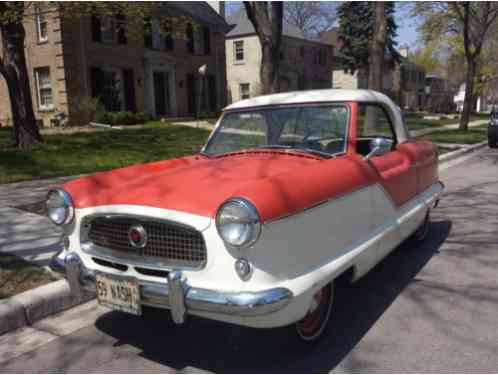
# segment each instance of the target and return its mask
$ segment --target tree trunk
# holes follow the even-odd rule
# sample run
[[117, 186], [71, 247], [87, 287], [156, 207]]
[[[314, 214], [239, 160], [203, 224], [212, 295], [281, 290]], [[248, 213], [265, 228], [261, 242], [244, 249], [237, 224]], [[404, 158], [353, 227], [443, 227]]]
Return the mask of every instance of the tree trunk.
[[244, 4], [249, 19], [253, 25], [260, 41], [262, 52], [262, 57], [260, 69], [260, 77], [263, 94], [270, 94], [280, 92], [279, 70], [280, 66], [280, 51], [282, 31], [283, 5], [282, 1], [271, 1], [271, 15], [270, 13], [267, 2], [251, 2], [245, 1]]
[[[374, 22], [374, 35], [371, 42], [369, 58], [369, 64], [368, 89], [379, 91], [381, 92], [383, 88], [383, 75], [385, 47], [387, 32], [387, 26], [384, 2], [376, 2], [373, 4], [375, 17]], [[376, 129], [377, 113], [374, 107], [367, 107], [365, 126], [364, 132], [368, 135], [376, 134], [377, 133]]]
[[[0, 61], [0, 72], [6, 80], [11, 104], [11, 109], [13, 121], [13, 133], [15, 146], [23, 150], [29, 150], [34, 145], [42, 140], [34, 115], [28, 74], [26, 65], [24, 45], [25, 37], [25, 31], [22, 22], [22, 16], [20, 20], [0, 23], [0, 31], [3, 49]], [[8, 5], [7, 6], [22, 14], [24, 5], [16, 2]]]
[[265, 41], [261, 43], [262, 45], [262, 57], [260, 69], [260, 76], [263, 94], [271, 94], [280, 92], [279, 71], [279, 55], [275, 56], [275, 49], [271, 41]]
[[466, 80], [465, 95], [463, 108], [462, 113], [460, 118], [459, 129], [464, 131], [468, 131], [468, 126], [470, 119], [471, 114], [473, 110], [474, 96], [474, 83], [476, 72], [477, 65], [475, 59], [468, 59], [468, 64]]

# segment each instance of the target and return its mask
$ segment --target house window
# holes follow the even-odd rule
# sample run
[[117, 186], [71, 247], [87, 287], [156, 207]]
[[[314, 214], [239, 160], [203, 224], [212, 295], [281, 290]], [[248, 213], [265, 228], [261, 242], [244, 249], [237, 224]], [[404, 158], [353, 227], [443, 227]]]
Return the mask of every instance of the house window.
[[239, 86], [240, 92], [240, 98], [241, 100], [250, 98], [250, 84], [248, 83], [247, 83], [240, 84], [240, 88]]
[[40, 43], [49, 41], [48, 40], [47, 23], [46, 15], [42, 13], [38, 9], [36, 16], [36, 25], [38, 40]]
[[244, 41], [240, 40], [241, 41], [234, 41], [234, 58], [235, 62], [239, 62], [239, 63], [244, 61]]
[[324, 49], [319, 49], [318, 52], [318, 64], [324, 66], [326, 65], [327, 53], [328, 52]]
[[101, 38], [102, 42], [106, 43], [110, 43], [115, 42], [116, 38], [116, 26], [115, 19], [111, 17], [102, 17], [101, 22]]
[[50, 78], [50, 71], [49, 67], [44, 67], [40, 68], [35, 68], [35, 78], [36, 84], [39, 109], [44, 110], [53, 109], [53, 103], [52, 88]]
[[119, 111], [123, 110], [124, 106], [124, 87], [122, 73], [121, 69], [107, 68], [102, 68], [102, 86], [101, 99], [106, 110], [109, 111]]
[[303, 58], [305, 57], [305, 48], [304, 46], [300, 46], [299, 50], [300, 52], [300, 57]]

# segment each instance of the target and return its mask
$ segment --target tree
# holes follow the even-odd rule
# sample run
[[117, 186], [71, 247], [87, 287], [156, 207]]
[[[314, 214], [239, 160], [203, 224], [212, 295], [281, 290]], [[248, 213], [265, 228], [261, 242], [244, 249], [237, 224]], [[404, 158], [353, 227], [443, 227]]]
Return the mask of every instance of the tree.
[[489, 31], [498, 20], [498, 3], [486, 2], [423, 2], [415, 4], [412, 13], [421, 18], [422, 22], [420, 29], [425, 40], [430, 40], [447, 36], [461, 36], [466, 65], [465, 94], [464, 104], [459, 126], [459, 130], [467, 130], [475, 98], [476, 79], [478, 75], [478, 66], [483, 46]]
[[244, 5], [248, 16], [258, 36], [261, 45], [262, 53], [262, 57], [260, 69], [260, 76], [262, 88], [262, 93], [267, 94], [276, 93], [280, 91], [279, 78], [280, 50], [282, 38], [283, 4], [281, 1], [271, 1], [271, 8], [266, 1], [262, 2], [255, 2], [244, 1]]
[[[374, 37], [375, 17], [375, 3], [364, 1], [362, 2], [344, 2], [338, 7], [339, 27], [338, 35], [341, 45], [338, 51], [338, 59], [340, 64], [346, 72], [353, 74], [358, 70], [362, 70], [369, 71], [370, 57], [370, 50], [372, 46], [372, 41]], [[386, 26], [385, 47], [385, 51], [388, 51], [395, 60], [400, 59], [395, 47], [396, 47], [397, 26], [394, 19], [395, 6], [393, 2], [386, 2], [384, 5]]]
[[323, 31], [327, 30], [335, 23], [336, 17], [336, 4], [333, 2], [309, 1], [293, 1], [284, 3], [284, 11], [283, 15], [285, 22], [295, 26], [301, 30], [303, 34], [309, 37], [317, 36]]
[[369, 74], [368, 87], [371, 89], [381, 91], [383, 88], [384, 58], [386, 48], [387, 30], [386, 6], [385, 2], [380, 1], [373, 4], [374, 10], [374, 33], [371, 42], [369, 57]]
[[26, 9], [25, 3], [21, 2], [0, 2], [0, 33], [2, 49], [2, 55], [0, 58], [0, 73], [4, 78], [6, 82], [9, 94], [13, 123], [13, 135], [14, 145], [19, 148], [25, 150], [30, 149], [35, 143], [43, 141], [36, 123], [33, 109], [29, 79], [27, 71], [24, 49], [25, 33], [23, 22]]

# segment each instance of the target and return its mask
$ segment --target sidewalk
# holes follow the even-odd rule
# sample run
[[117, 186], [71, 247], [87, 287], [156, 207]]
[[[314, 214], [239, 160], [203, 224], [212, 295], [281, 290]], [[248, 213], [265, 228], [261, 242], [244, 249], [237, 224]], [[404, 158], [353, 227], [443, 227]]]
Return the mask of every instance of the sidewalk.
[[[458, 129], [459, 125], [458, 123], [454, 123], [456, 124], [442, 125], [444, 126], [434, 127], [430, 127], [417, 130], [411, 130], [409, 131], [411, 136], [413, 137], [417, 137], [436, 132], [446, 131]], [[470, 122], [468, 126], [470, 127], [468, 128], [478, 127], [478, 126], [487, 124], [490, 121], [486, 120], [475, 120], [477, 121]]]
[[2, 207], [0, 210], [0, 252], [6, 252], [20, 257], [36, 265], [44, 267], [49, 265], [51, 257], [61, 248], [60, 239], [63, 232], [46, 217], [9, 207]]

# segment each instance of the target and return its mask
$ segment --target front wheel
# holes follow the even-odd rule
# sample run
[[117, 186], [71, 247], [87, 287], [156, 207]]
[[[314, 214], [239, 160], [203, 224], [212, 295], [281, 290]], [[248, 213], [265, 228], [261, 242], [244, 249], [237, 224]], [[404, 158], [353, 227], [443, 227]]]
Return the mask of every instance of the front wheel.
[[333, 283], [330, 283], [318, 291], [313, 297], [311, 305], [307, 314], [305, 317], [295, 324], [295, 327], [297, 334], [301, 340], [309, 342], [318, 340], [324, 331], [329, 321], [331, 313], [334, 296], [334, 290]]

